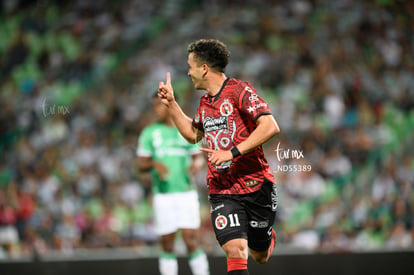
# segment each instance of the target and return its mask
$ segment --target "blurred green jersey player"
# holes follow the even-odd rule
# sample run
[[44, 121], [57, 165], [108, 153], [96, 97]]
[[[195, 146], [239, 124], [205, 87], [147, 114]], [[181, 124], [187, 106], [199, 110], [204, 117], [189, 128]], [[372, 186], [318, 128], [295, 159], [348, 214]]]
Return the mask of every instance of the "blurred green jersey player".
[[209, 268], [206, 255], [199, 246], [198, 235], [198, 229], [200, 225], [200, 206], [197, 192], [189, 174], [196, 161], [200, 151], [195, 145], [188, 144], [180, 134], [170, 118], [168, 110], [161, 102], [159, 98], [155, 95], [152, 102], [154, 112], [157, 118], [157, 122], [144, 128], [139, 138], [137, 152], [139, 169], [143, 172], [151, 172], [153, 181], [152, 185], [154, 218], [156, 231], [161, 237], [162, 254], [159, 259], [159, 268], [161, 275], [178, 275], [178, 264], [174, 249], [175, 237], [180, 229], [188, 252], [190, 269], [194, 275], [209, 275]]

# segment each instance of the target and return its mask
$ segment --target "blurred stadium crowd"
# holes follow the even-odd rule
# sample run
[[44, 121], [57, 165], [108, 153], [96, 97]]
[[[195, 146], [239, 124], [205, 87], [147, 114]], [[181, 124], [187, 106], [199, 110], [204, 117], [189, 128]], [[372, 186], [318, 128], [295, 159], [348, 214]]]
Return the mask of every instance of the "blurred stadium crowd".
[[[157, 240], [151, 224], [151, 195], [136, 167], [135, 149], [140, 130], [153, 121], [149, 100], [166, 71], [171, 71], [175, 89], [188, 112], [193, 114], [202, 93], [194, 90], [187, 76], [187, 43], [204, 36], [217, 38], [229, 45], [232, 55], [227, 74], [250, 82], [270, 104], [282, 132], [264, 147], [280, 187], [280, 205], [276, 224], [279, 246], [326, 252], [390, 249], [412, 249], [414, 245], [414, 151], [413, 147], [414, 113], [414, 6], [412, 1], [301, 0], [285, 1], [205, 1], [201, 0], [149, 1], [138, 0], [98, 1], [77, 0], [73, 1], [2, 1], [0, 17], [0, 112], [1, 142], [0, 177], [0, 259], [55, 252], [70, 254], [78, 248], [131, 247], [152, 246]], [[203, 201], [203, 244], [208, 253], [214, 253], [216, 244], [210, 223], [204, 174], [194, 176]]]

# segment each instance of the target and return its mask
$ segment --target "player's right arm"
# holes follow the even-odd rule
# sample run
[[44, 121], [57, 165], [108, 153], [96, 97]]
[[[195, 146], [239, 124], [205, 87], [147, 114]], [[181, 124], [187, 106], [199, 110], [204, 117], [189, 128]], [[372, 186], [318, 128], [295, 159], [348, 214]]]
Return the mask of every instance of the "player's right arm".
[[136, 153], [138, 157], [138, 169], [141, 173], [145, 173], [149, 172], [153, 169], [155, 169], [158, 175], [161, 180], [165, 180], [169, 172], [167, 167], [163, 164], [153, 160], [154, 150], [154, 146], [152, 142], [153, 138], [152, 133], [149, 128], [145, 128], [141, 134], [138, 140], [138, 145]]
[[166, 105], [169, 109], [170, 114], [177, 128], [182, 136], [190, 143], [196, 143], [202, 139], [203, 133], [197, 129], [192, 125], [192, 119], [185, 114], [177, 102], [175, 101], [173, 88], [171, 84], [171, 79], [170, 74], [171, 73], [167, 72], [166, 79], [166, 83], [162, 82], [159, 83], [158, 94], [159, 98], [161, 99], [162, 103]]
[[148, 172], [152, 169], [155, 169], [158, 175], [161, 180], [166, 180], [169, 173], [169, 171], [167, 167], [163, 164], [162, 163], [153, 161], [151, 157], [139, 157], [138, 160], [138, 169], [142, 172]]

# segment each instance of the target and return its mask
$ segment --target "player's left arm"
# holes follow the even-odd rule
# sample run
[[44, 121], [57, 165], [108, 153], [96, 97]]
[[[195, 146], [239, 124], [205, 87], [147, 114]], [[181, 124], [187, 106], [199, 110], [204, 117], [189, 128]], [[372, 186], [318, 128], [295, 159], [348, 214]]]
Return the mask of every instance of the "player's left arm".
[[189, 174], [194, 176], [200, 171], [204, 168], [205, 163], [204, 156], [200, 153], [196, 154], [193, 154], [191, 164], [189, 168]]
[[256, 122], [257, 126], [255, 130], [253, 130], [249, 137], [245, 140], [236, 146], [242, 155], [247, 153], [253, 150], [257, 147], [263, 144], [280, 132], [280, 129], [272, 114], [265, 114], [267, 115], [262, 115], [257, 118]]
[[[253, 130], [248, 138], [236, 146], [236, 147], [242, 155], [247, 153], [253, 150], [257, 147], [262, 145], [274, 136], [280, 132], [280, 129], [272, 114], [265, 114], [258, 117], [256, 121], [257, 127]], [[213, 164], [218, 165], [223, 162], [228, 161], [233, 159], [233, 155], [231, 150], [215, 150], [204, 148], [199, 149], [209, 154], [208, 160]]]

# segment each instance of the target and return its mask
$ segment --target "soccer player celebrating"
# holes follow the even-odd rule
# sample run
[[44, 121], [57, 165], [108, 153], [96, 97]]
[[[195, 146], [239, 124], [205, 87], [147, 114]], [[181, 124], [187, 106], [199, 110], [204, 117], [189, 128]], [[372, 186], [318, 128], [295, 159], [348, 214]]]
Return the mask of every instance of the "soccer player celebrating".
[[201, 97], [197, 112], [193, 120], [187, 116], [175, 100], [170, 75], [167, 71], [166, 82], [159, 82], [158, 96], [167, 107], [178, 130], [189, 143], [198, 143], [202, 138], [207, 147], [200, 149], [208, 154], [208, 167], [207, 182], [209, 189], [209, 198], [211, 206], [211, 216], [217, 240], [226, 254], [228, 274], [237, 275], [248, 274], [247, 264], [248, 250], [255, 261], [259, 263], [267, 262], [276, 244], [276, 235], [272, 227], [274, 222], [277, 205], [277, 194], [276, 183], [262, 149], [262, 145], [280, 131], [267, 103], [261, 98], [250, 84], [237, 79], [226, 77], [225, 70], [231, 53], [222, 42], [214, 39], [199, 39], [188, 46], [188, 74], [196, 88], [208, 92]]
[[139, 138], [137, 152], [138, 158], [138, 166], [141, 171], [153, 171], [153, 186], [152, 184], [154, 216], [156, 232], [161, 236], [162, 253], [159, 259], [159, 270], [162, 275], [178, 275], [178, 264], [174, 249], [174, 245], [176, 234], [180, 230], [189, 255], [189, 264], [193, 275], [209, 275], [209, 269], [207, 257], [198, 244], [198, 229], [200, 225], [200, 211], [198, 195], [188, 173], [192, 163], [196, 162], [196, 156], [200, 154], [198, 147], [187, 143], [174, 126], [168, 111], [156, 94], [154, 94], [153, 103], [153, 108], [158, 120], [157, 122], [144, 128]]

